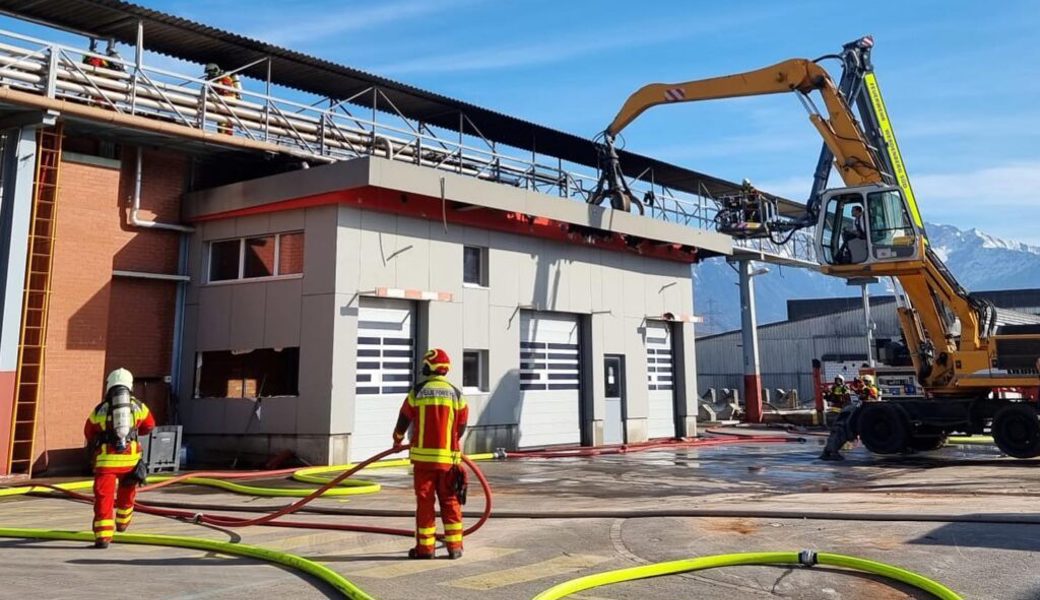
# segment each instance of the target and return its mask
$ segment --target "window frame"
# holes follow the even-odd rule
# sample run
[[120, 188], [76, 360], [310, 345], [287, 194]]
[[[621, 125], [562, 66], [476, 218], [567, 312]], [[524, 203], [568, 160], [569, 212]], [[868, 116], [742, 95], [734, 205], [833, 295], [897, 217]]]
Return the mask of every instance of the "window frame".
[[[463, 245], [463, 287], [487, 289], [489, 286], [489, 268], [488, 264], [489, 258], [489, 250], [487, 247], [471, 245]], [[466, 253], [467, 249], [474, 249], [478, 251], [479, 261], [479, 267], [478, 282], [471, 282], [466, 280]]]
[[[490, 392], [489, 386], [488, 349], [475, 349], [471, 348], [463, 350], [462, 370], [463, 370], [462, 392], [472, 394], [486, 394]], [[467, 386], [465, 380], [465, 367], [466, 355], [471, 353], [476, 355], [477, 359], [477, 372], [478, 386]]]
[[[304, 274], [302, 266], [300, 273], [281, 274], [281, 240], [284, 235], [302, 234], [305, 241], [306, 235], [304, 230], [294, 230], [282, 232], [257, 234], [245, 236], [209, 240], [205, 242], [207, 246], [205, 271], [206, 277], [205, 285], [219, 285], [236, 284], [302, 278]], [[245, 277], [245, 254], [246, 240], [251, 239], [265, 238], [266, 237], [274, 237], [273, 275], [254, 277]], [[237, 277], [230, 279], [212, 280], [213, 245], [237, 240], [239, 246]]]

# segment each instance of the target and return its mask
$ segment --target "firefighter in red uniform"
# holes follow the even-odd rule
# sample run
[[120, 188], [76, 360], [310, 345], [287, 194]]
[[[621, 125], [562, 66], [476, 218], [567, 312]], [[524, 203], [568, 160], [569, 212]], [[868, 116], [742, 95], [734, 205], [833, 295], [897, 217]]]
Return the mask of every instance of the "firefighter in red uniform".
[[436, 517], [435, 497], [439, 499], [444, 530], [444, 542], [450, 559], [461, 558], [463, 548], [463, 530], [461, 506], [458, 493], [460, 481], [464, 480], [462, 473], [460, 439], [466, 427], [468, 416], [468, 407], [460, 391], [445, 379], [450, 367], [450, 358], [443, 349], [431, 349], [424, 355], [421, 374], [426, 378], [416, 384], [403, 402], [393, 435], [394, 447], [400, 446], [410, 425], [414, 424], [411, 432], [409, 456], [414, 469], [414, 488], [417, 500], [416, 523], [416, 546], [409, 551], [409, 558], [425, 559], [433, 558], [435, 553]]
[[138, 436], [148, 434], [156, 424], [146, 405], [132, 397], [133, 377], [128, 370], [120, 368], [111, 372], [106, 379], [105, 399], [92, 411], [84, 427], [85, 438], [94, 450], [94, 514], [93, 529], [96, 548], [107, 548], [115, 531], [125, 531], [131, 522], [136, 489], [147, 475], [142, 459]]
[[[219, 86], [212, 88], [215, 94], [222, 97], [236, 99], [241, 99], [241, 80], [237, 74], [227, 74], [216, 63], [208, 63], [204, 71], [206, 80]], [[218, 133], [232, 136], [233, 130], [232, 118], [221, 118], [217, 124]], [[222, 103], [218, 102], [214, 108], [215, 112], [222, 113], [227, 111], [227, 107]]]

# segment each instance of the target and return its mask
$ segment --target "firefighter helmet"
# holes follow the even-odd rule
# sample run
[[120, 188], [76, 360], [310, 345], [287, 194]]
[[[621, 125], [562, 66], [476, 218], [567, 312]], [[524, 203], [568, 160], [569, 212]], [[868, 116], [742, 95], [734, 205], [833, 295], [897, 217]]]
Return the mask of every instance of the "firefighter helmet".
[[124, 368], [118, 368], [109, 373], [106, 379], [106, 397], [115, 387], [124, 387], [128, 390], [132, 390], [133, 386], [133, 377], [130, 371]]
[[869, 385], [873, 385], [874, 383], [874, 379], [872, 375], [866, 374], [862, 376], [862, 380], [864, 384]]
[[834, 379], [835, 383], [840, 385], [845, 383], [845, 379], [842, 375], [838, 374], [840, 375], [836, 375]]
[[432, 348], [424, 355], [422, 365], [424, 374], [429, 375], [434, 374], [441, 375], [445, 375], [449, 372], [451, 364], [449, 356], [443, 349], [437, 348]]

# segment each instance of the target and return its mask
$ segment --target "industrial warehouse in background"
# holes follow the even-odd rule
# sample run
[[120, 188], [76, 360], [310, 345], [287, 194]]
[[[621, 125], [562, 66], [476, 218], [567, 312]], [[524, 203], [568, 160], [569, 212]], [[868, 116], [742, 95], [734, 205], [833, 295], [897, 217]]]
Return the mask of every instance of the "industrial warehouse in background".
[[[787, 320], [758, 327], [763, 397], [778, 401], [794, 389], [803, 404], [811, 403], [814, 392], [813, 360], [822, 361], [824, 382], [830, 382], [837, 373], [851, 380], [864, 365], [902, 367], [892, 373], [912, 373], [912, 368], [898, 320], [895, 296], [875, 296], [869, 298], [869, 316], [865, 314], [861, 299], [852, 297], [793, 300], [787, 300]], [[716, 401], [737, 390], [738, 400], [744, 386], [740, 373], [733, 373], [733, 365], [741, 361], [741, 334], [740, 330], [697, 337], [697, 371], [698, 387], [702, 398], [714, 390]], [[1023, 315], [1040, 316], [1040, 289], [981, 291], [972, 294], [1006, 310], [1000, 314], [1006, 324], [1031, 323]]]
[[[114, 1], [6, 2], [8, 15], [40, 24], [38, 37], [0, 30], [0, 127], [3, 131], [0, 369], [0, 466], [13, 475], [82, 466], [82, 419], [100, 399], [104, 372], [124, 366], [135, 374], [135, 395], [150, 405], [161, 423], [179, 423], [195, 459], [292, 452], [308, 462], [329, 463], [362, 458], [384, 447], [420, 351], [429, 344], [446, 348], [459, 366], [451, 375], [472, 405], [467, 451], [578, 443], [597, 444], [696, 434], [697, 390], [691, 263], [726, 255], [750, 271], [750, 259], [800, 262], [757, 241], [740, 245], [713, 231], [711, 196], [737, 191], [733, 183], [633, 154], [621, 153], [635, 190], [656, 200], [643, 216], [585, 204], [596, 181], [596, 145], [589, 140], [138, 6]], [[243, 79], [242, 89], [227, 88], [196, 73], [176, 73], [148, 66], [152, 51], [204, 65], [215, 61]], [[126, 60], [91, 54], [82, 31], [116, 42]]]

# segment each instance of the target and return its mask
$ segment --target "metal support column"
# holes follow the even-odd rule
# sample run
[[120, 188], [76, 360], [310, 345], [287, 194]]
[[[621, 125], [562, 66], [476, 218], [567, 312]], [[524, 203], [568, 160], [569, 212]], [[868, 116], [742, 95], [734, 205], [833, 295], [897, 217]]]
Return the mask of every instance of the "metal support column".
[[762, 423], [761, 379], [758, 346], [754, 291], [752, 267], [752, 260], [741, 260], [737, 263], [740, 282], [741, 321], [743, 352], [744, 393], [746, 412], [746, 420], [750, 423]]
[[866, 349], [868, 366], [872, 368], [875, 367], [874, 352], [873, 329], [870, 307], [870, 296], [868, 283], [861, 286], [862, 299], [864, 312]]
[[0, 456], [0, 474], [6, 474], [9, 459], [10, 435], [13, 429], [13, 412], [22, 310], [22, 300], [26, 269], [36, 153], [36, 135], [34, 127], [7, 130], [3, 143], [0, 177]]

